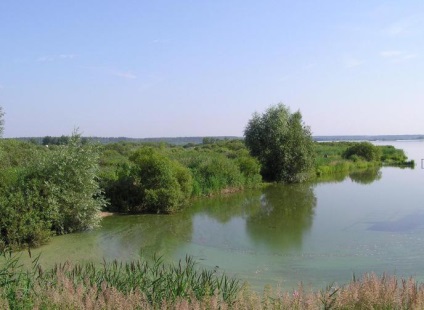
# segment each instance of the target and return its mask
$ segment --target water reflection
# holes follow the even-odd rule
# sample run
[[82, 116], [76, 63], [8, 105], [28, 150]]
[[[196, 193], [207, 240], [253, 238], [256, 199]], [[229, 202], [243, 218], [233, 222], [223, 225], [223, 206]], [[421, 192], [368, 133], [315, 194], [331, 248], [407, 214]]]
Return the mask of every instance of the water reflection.
[[218, 222], [223, 224], [227, 223], [232, 219], [236, 217], [240, 217], [244, 218], [258, 212], [260, 208], [260, 198], [263, 192], [259, 190], [251, 190], [253, 191], [248, 191], [236, 193], [199, 200], [194, 203], [191, 210], [193, 214], [203, 214], [218, 221]]
[[191, 240], [193, 231], [192, 224], [192, 217], [188, 212], [174, 215], [150, 215], [128, 216], [116, 216], [104, 220], [102, 229], [103, 233], [98, 236], [98, 244], [101, 246], [104, 256], [109, 258], [123, 255], [125, 253], [132, 253], [132, 256], [140, 254], [140, 250], [145, 256], [150, 256], [156, 253], [160, 255], [164, 255], [173, 251], [183, 244]]
[[291, 248], [301, 248], [303, 236], [311, 229], [314, 216], [314, 211], [317, 203], [312, 184], [293, 184], [295, 185], [273, 186], [265, 189], [261, 198], [261, 206], [260, 211], [248, 217], [246, 222], [247, 232], [252, 241], [257, 244], [260, 243], [266, 245], [270, 250], [279, 252], [284, 249]]
[[366, 184], [370, 184], [381, 179], [382, 177], [381, 167], [375, 167], [377, 168], [372, 168], [360, 171], [350, 172], [343, 172], [321, 176], [316, 179], [314, 183], [316, 184], [329, 183], [339, 183], [343, 182], [348, 178], [353, 182], [366, 185]]
[[354, 172], [350, 173], [349, 177], [353, 182], [365, 185], [373, 183], [373, 182], [381, 179], [382, 175], [380, 168], [375, 168], [373, 169], [368, 169], [364, 171]]

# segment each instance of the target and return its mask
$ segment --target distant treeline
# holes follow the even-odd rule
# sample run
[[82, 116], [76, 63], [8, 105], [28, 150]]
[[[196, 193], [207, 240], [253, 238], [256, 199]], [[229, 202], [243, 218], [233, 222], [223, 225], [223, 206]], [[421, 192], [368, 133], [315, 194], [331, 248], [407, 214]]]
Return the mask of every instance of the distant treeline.
[[[233, 136], [214, 136], [206, 137], [195, 136], [191, 137], [169, 137], [147, 138], [112, 137], [82, 137], [83, 140], [105, 144], [120, 142], [147, 143], [163, 143], [173, 145], [201, 144], [204, 143], [204, 139], [223, 140], [243, 139], [243, 137]], [[313, 136], [314, 141], [330, 142], [335, 141], [385, 141], [408, 140], [424, 140], [424, 135], [347, 135], [325, 136]], [[68, 137], [63, 135], [59, 137], [50, 136], [42, 137], [24, 137], [15, 138], [13, 139], [27, 141], [37, 144], [48, 145], [61, 145]]]
[[408, 140], [424, 140], [424, 135], [339, 135], [335, 136], [315, 136], [312, 138], [316, 141], [371, 141], [385, 141]]
[[[209, 137], [169, 137], [147, 138], [140, 138], [118, 137], [82, 137], [83, 141], [97, 142], [95, 143], [105, 144], [121, 142], [144, 143], [148, 144], [151, 143], [163, 143], [173, 145], [200, 144], [202, 144], [206, 138], [206, 140], [212, 140], [216, 141], [221, 140], [226, 140], [243, 139], [242, 137], [230, 136], [213, 136]], [[27, 141], [35, 144], [50, 145], [59, 145], [66, 144], [66, 140], [70, 137], [63, 135], [61, 136], [29, 137], [24, 137], [14, 138], [12, 139]]]

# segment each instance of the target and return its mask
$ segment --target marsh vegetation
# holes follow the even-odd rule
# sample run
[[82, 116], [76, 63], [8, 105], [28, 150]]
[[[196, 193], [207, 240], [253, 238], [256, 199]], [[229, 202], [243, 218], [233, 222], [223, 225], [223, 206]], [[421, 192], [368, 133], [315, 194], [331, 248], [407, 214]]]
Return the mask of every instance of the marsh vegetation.
[[[200, 201], [205, 207], [209, 198], [250, 189], [262, 191], [260, 195], [236, 200], [233, 207], [227, 204], [207, 208], [209, 215], [219, 221], [221, 233], [225, 233], [225, 224], [239, 218], [241, 213], [249, 240], [274, 253], [299, 248], [307, 232], [312, 229], [317, 200], [313, 184], [327, 181], [340, 182], [347, 177], [359, 184], [369, 184], [381, 178], [381, 165], [414, 167], [414, 160], [408, 161], [404, 152], [391, 146], [378, 146], [365, 142], [337, 142], [323, 143], [313, 142], [308, 127], [303, 124], [300, 113], [291, 113], [286, 107], [279, 105], [253, 117], [246, 129], [246, 140], [205, 138], [201, 144], [172, 145], [163, 143], [142, 143], [120, 142], [100, 145], [83, 138], [77, 133], [67, 137], [49, 137], [49, 146], [41, 145], [32, 140], [26, 142], [9, 139], [0, 139], [0, 252], [5, 253], [12, 250], [37, 247], [46, 243], [52, 236], [90, 230], [100, 225], [100, 211], [109, 211], [124, 214], [180, 214], [176, 219], [186, 224], [182, 227], [171, 223], [168, 233], [179, 236], [182, 228], [185, 241], [189, 239], [196, 225], [189, 210]], [[161, 307], [166, 304], [172, 307], [235, 307], [249, 304], [266, 307], [312, 308], [330, 304], [339, 307], [352, 307], [370, 302], [363, 296], [343, 304], [349, 294], [361, 295], [360, 287], [381, 281], [382, 300], [390, 305], [414, 307], [421, 304], [422, 287], [413, 281], [402, 280], [403, 289], [399, 288], [396, 299], [388, 300], [385, 289], [397, 290], [397, 280], [372, 276], [346, 286], [317, 297], [317, 292], [306, 293], [301, 289], [290, 295], [279, 293], [258, 299], [256, 294], [213, 268], [198, 270], [191, 258], [174, 266], [154, 258], [152, 262], [122, 262], [104, 263], [103, 268], [93, 263], [57, 265], [51, 269], [44, 269], [34, 260], [32, 269], [20, 267], [17, 259], [5, 256], [0, 265], [0, 306], [13, 308], [38, 307], [68, 307], [71, 303], [77, 307]], [[155, 218], [157, 236], [149, 239], [164, 242], [160, 230], [165, 218]], [[264, 181], [286, 183], [285, 187], [276, 187]], [[2, 110], [0, 110], [0, 134], [3, 129]], [[264, 132], [276, 133], [267, 136]], [[206, 240], [201, 236], [200, 244]]]

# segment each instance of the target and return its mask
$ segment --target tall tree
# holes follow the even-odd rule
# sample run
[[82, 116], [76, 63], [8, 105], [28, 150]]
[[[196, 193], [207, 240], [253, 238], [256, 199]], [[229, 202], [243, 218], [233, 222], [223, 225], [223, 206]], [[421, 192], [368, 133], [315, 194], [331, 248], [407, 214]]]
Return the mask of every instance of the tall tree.
[[304, 181], [313, 165], [314, 156], [313, 147], [313, 143], [310, 128], [303, 123], [302, 116], [300, 112], [291, 113], [289, 108], [280, 103], [267, 109], [263, 114], [254, 113], [247, 125], [244, 132], [246, 146], [247, 146], [253, 156], [257, 157], [262, 165], [262, 174], [265, 180], [292, 183]]

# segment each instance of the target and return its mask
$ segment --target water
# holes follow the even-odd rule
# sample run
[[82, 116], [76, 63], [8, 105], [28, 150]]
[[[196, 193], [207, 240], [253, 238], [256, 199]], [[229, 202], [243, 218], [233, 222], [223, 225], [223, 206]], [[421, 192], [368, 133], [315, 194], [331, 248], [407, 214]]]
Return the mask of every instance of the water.
[[359, 276], [366, 272], [389, 273], [405, 277], [414, 276], [417, 280], [424, 281], [424, 172], [421, 166], [421, 160], [424, 156], [424, 141], [387, 141], [379, 144], [390, 144], [405, 150], [410, 159], [415, 159], [417, 166], [414, 170], [388, 167], [364, 173], [356, 173], [327, 182], [285, 186], [274, 186], [261, 191], [248, 191], [223, 197], [196, 200], [188, 211], [173, 215], [112, 216], [104, 219], [101, 228], [88, 232], [57, 237], [49, 244], [33, 251], [33, 255], [41, 252], [41, 264], [47, 266], [66, 260], [78, 262], [119, 259], [127, 261], [158, 253], [167, 261], [175, 261], [188, 255], [194, 256], [200, 267], [215, 268], [249, 282], [254, 289], [260, 290], [266, 284], [292, 289], [301, 282], [308, 287], [321, 288], [334, 282], [346, 284], [354, 275]]

